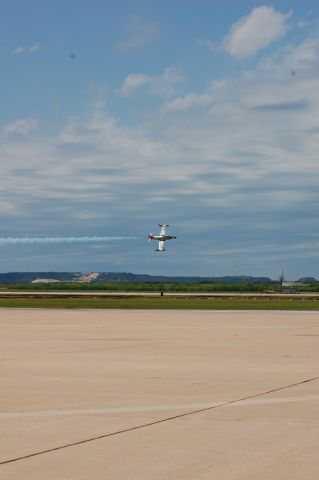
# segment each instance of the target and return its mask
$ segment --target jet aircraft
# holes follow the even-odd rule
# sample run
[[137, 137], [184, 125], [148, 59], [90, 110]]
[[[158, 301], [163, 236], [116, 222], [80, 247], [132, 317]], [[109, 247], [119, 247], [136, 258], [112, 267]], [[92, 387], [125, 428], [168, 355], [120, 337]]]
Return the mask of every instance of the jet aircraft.
[[159, 247], [154, 251], [165, 251], [164, 244], [165, 246], [165, 241], [178, 238], [175, 236], [171, 236], [166, 234], [166, 228], [170, 226], [171, 225], [165, 224], [160, 224], [157, 226], [161, 227], [160, 234], [158, 235], [154, 235], [151, 233], [148, 234], [148, 238], [149, 242], [152, 240], [157, 240], [159, 243]]

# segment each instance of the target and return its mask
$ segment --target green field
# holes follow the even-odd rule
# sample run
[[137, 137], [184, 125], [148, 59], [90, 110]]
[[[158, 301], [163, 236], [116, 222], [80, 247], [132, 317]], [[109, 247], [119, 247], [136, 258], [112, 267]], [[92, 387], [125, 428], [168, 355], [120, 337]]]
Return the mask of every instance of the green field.
[[94, 298], [0, 298], [0, 308], [46, 308], [69, 309], [187, 309], [210, 310], [315, 310], [319, 310], [319, 301], [315, 299], [272, 299], [258, 298], [254, 299], [240, 298], [218, 298], [214, 299], [204, 298], [171, 298], [165, 297], [151, 298], [144, 297], [138, 298], [112, 298], [108, 299]]

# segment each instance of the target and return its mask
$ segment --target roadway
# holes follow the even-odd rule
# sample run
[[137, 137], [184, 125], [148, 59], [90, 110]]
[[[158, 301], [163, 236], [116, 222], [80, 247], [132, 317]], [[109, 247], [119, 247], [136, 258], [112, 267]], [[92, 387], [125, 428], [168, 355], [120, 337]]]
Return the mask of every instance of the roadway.
[[[129, 292], [107, 291], [24, 291], [8, 291], [4, 290], [0, 292], [0, 298], [118, 298], [130, 298], [147, 297], [154, 298], [160, 296], [162, 292]], [[164, 290], [163, 295], [167, 297], [176, 298], [237, 298], [252, 298], [289, 299], [315, 298], [319, 300], [319, 293], [286, 294], [270, 293], [249, 293], [245, 292], [241, 293], [237, 292], [165, 292]]]

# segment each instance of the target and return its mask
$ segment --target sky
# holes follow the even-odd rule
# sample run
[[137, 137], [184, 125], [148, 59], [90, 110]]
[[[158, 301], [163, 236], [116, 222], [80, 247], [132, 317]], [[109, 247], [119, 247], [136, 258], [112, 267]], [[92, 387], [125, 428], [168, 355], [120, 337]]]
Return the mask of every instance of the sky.
[[[319, 167], [319, 1], [187, 0], [105, 0], [2, 0], [0, 20], [0, 169], [0, 245], [1, 271], [122, 271], [160, 275], [195, 275], [202, 276], [247, 275], [277, 277], [282, 269], [289, 280], [311, 275], [319, 279]], [[178, 237], [167, 244], [165, 253], [155, 252], [156, 242], [147, 243], [147, 232], [158, 233], [158, 223], [170, 223], [169, 233]]]

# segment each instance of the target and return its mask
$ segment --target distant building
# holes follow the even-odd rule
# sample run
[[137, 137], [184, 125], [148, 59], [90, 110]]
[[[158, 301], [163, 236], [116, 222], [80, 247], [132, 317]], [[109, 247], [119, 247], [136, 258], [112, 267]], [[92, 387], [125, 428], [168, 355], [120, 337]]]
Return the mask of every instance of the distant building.
[[302, 286], [306, 285], [302, 282], [284, 281], [282, 283], [282, 293], [285, 294], [295, 294], [298, 286]]
[[36, 284], [41, 283], [45, 284], [52, 283], [61, 283], [61, 281], [56, 279], [50, 278], [52, 279], [42, 278], [39, 278], [32, 280], [31, 284]]

